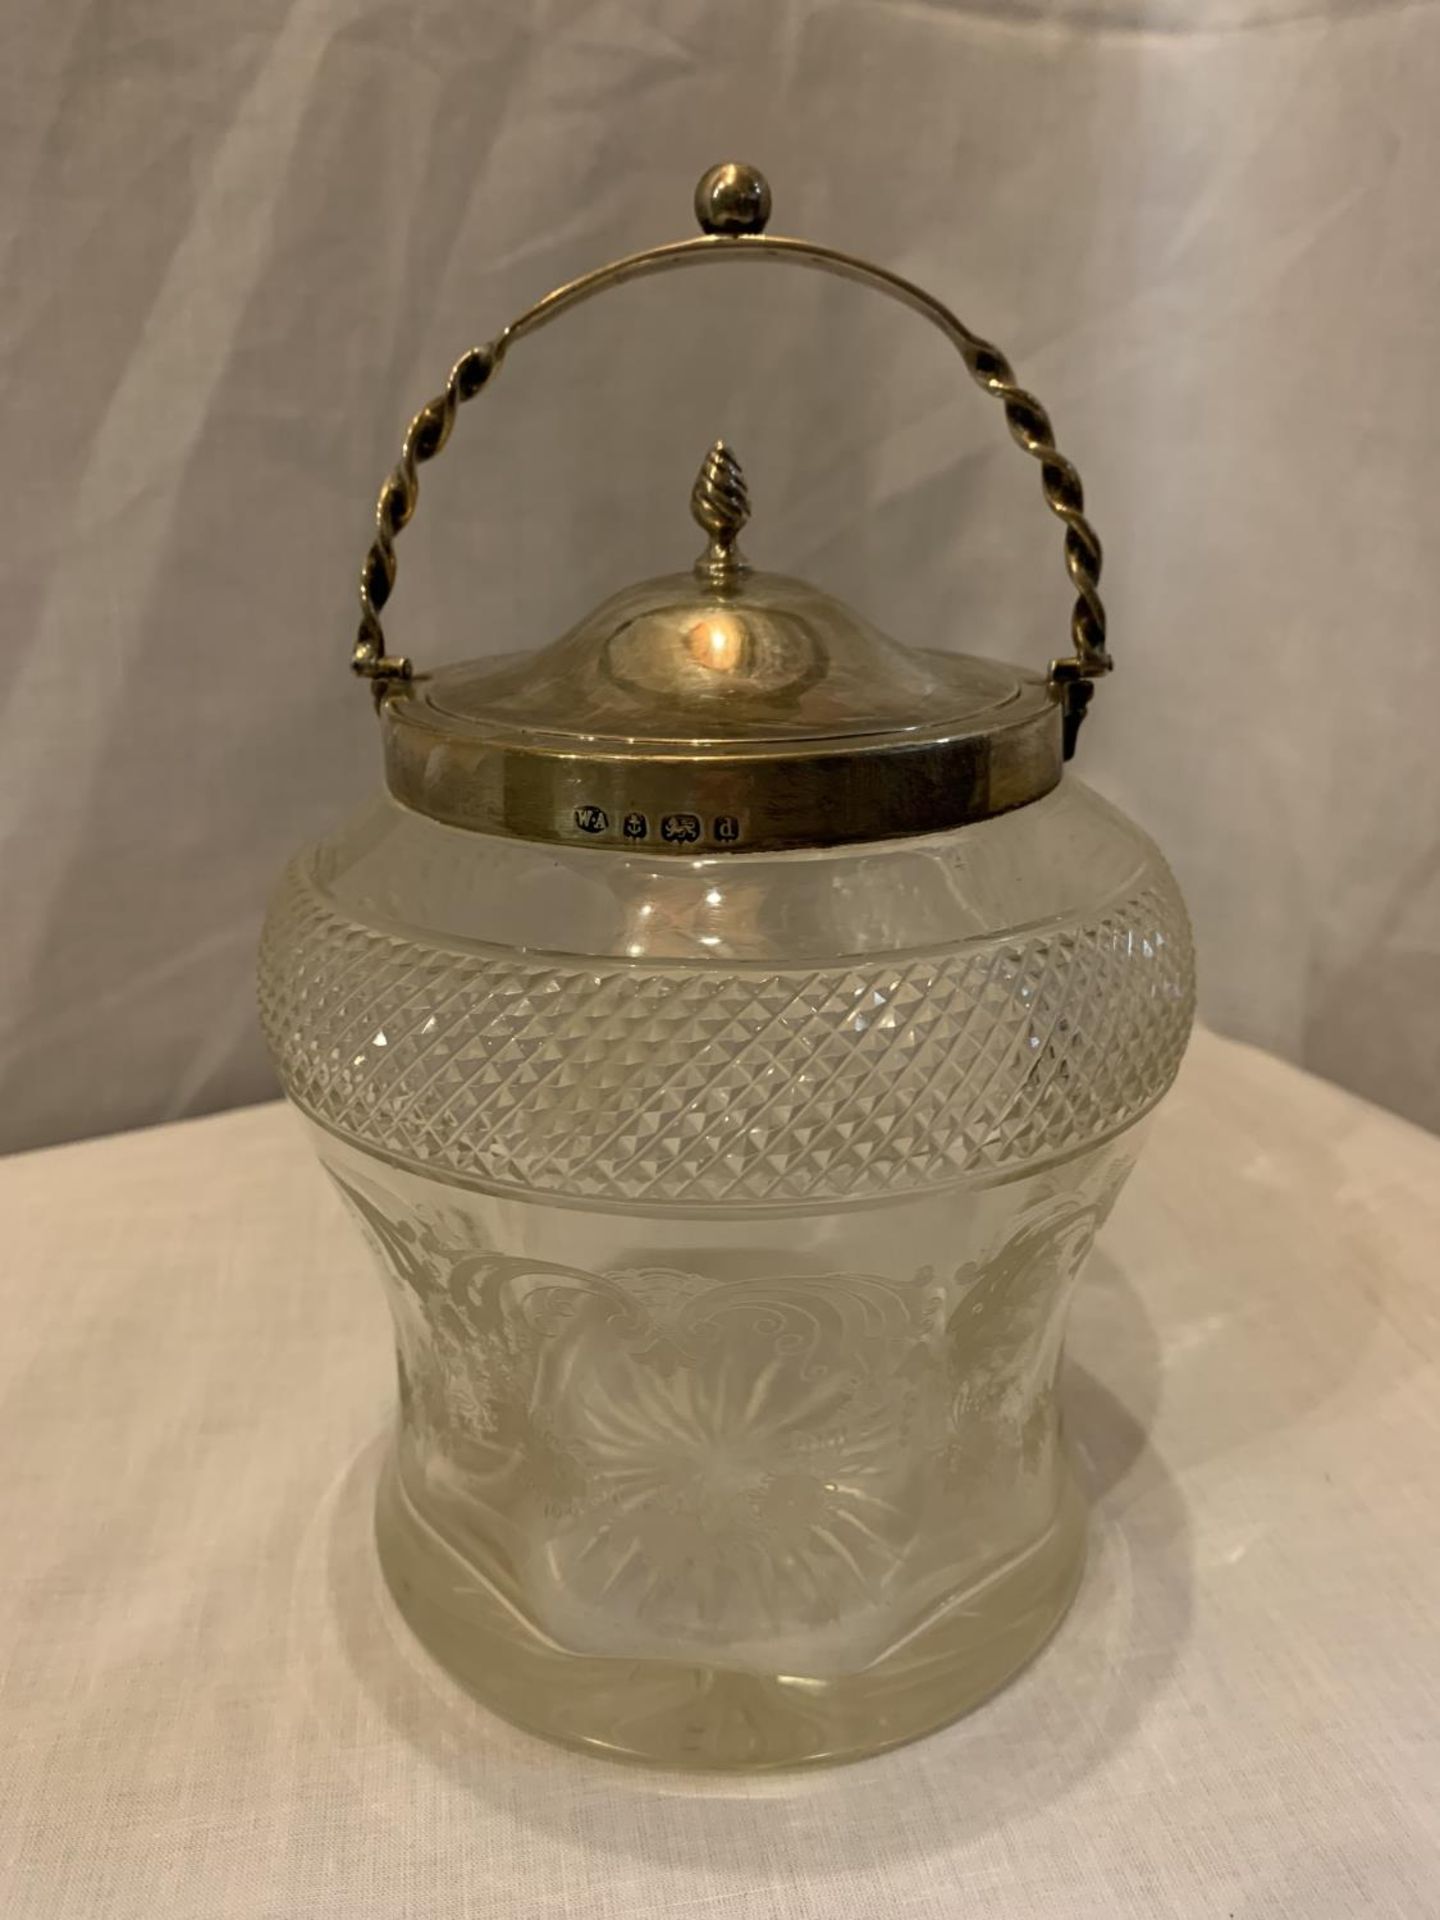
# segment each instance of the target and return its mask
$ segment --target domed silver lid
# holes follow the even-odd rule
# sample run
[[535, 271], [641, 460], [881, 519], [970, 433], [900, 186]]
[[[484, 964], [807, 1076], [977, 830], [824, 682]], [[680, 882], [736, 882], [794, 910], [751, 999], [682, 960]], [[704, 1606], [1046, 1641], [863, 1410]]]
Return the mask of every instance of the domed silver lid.
[[802, 581], [751, 569], [737, 543], [750, 510], [744, 479], [731, 452], [718, 443], [707, 457], [692, 494], [692, 511], [710, 539], [693, 570], [646, 581], [608, 599], [561, 639], [537, 653], [461, 665], [400, 683], [381, 703], [388, 783], [403, 803], [454, 826], [529, 839], [674, 852], [777, 850], [937, 831], [1007, 811], [1049, 791], [1062, 772], [1061, 711], [1043, 676], [985, 660], [905, 647], [878, 632], [843, 603]]
[[[376, 532], [360, 575], [361, 620], [351, 665], [373, 687], [383, 723], [388, 784], [400, 801], [441, 821], [478, 832], [660, 853], [778, 850], [941, 831], [1009, 811], [1050, 791], [1073, 747], [1095, 680], [1111, 669], [1098, 584], [1102, 557], [1076, 468], [1059, 452], [1044, 406], [1017, 383], [1006, 357], [923, 289], [876, 265], [810, 241], [766, 235], [771, 191], [755, 169], [730, 163], [704, 175], [695, 202], [703, 233], [616, 261], [548, 294], [488, 343], [461, 355], [443, 391], [417, 413], [377, 503]], [[711, 448], [692, 493], [692, 508], [709, 544], [691, 572], [651, 580], [615, 596], [554, 645], [536, 654], [418, 674], [407, 657], [390, 653], [380, 617], [396, 582], [395, 541], [416, 510], [420, 468], [446, 445], [459, 407], [478, 395], [518, 341], [609, 286], [719, 260], [799, 264], [880, 290], [933, 323], [956, 349], [973, 380], [1002, 405], [1012, 436], [1039, 465], [1045, 502], [1065, 526], [1065, 563], [1076, 591], [1070, 626], [1072, 649], [1044, 674], [896, 643], [811, 585], [752, 570], [738, 549], [750, 502], [740, 466], [723, 443]]]

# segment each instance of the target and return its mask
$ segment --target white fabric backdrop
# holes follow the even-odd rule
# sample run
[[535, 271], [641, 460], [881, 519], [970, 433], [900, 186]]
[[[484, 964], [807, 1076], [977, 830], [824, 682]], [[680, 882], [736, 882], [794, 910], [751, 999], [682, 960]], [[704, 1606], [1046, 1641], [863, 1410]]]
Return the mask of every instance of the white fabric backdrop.
[[[1208, 1018], [1428, 1122], [1440, 1124], [1440, 665], [1433, 462], [1440, 429], [1439, 18], [1434, 7], [1233, 0], [968, 6], [931, 0], [533, 0], [509, 5], [345, 0], [10, 0], [0, 31], [0, 437], [8, 478], [0, 569], [8, 628], [0, 723], [0, 1144], [16, 1146], [253, 1099], [270, 1088], [251, 1011], [251, 953], [266, 888], [292, 846], [337, 820], [377, 779], [372, 717], [345, 669], [372, 498], [406, 420], [458, 354], [558, 280], [635, 245], [689, 231], [691, 182], [716, 157], [752, 157], [776, 184], [776, 227], [855, 247], [927, 283], [1009, 351], [1080, 463], [1103, 538], [1118, 671], [1087, 725], [1082, 770], [1158, 834], [1196, 909]], [[738, 445], [757, 501], [754, 556], [844, 593], [897, 634], [1041, 661], [1061, 637], [1067, 601], [1058, 540], [1029, 464], [935, 337], [873, 296], [802, 276], [717, 274], [626, 290], [526, 347], [463, 420], [404, 542], [395, 639], [425, 660], [544, 641], [614, 585], [689, 557], [685, 495], [700, 452], [722, 430]]]

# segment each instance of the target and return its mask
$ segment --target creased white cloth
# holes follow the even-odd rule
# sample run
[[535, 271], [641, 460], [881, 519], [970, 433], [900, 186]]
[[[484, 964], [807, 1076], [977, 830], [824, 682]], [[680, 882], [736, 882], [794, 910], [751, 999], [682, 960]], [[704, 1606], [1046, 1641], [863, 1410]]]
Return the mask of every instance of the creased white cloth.
[[1440, 1423], [1440, 1141], [1262, 1054], [1201, 1034], [1081, 1286], [1064, 1410], [1097, 1509], [1091, 1560], [1075, 1609], [1042, 1657], [1005, 1692], [958, 1726], [880, 1760], [806, 1776], [699, 1782], [572, 1756], [511, 1730], [468, 1702], [413, 1644], [381, 1591], [370, 1531], [369, 1494], [394, 1392], [385, 1315], [366, 1254], [283, 1108], [271, 1106], [0, 1162], [4, 1339], [0, 1368], [0, 1913], [23, 1920], [875, 1920], [1378, 1920], [1440, 1913], [1440, 1527], [1433, 1482]]
[[[346, 668], [373, 499], [409, 418], [459, 354], [562, 279], [634, 247], [691, 231], [690, 185], [713, 159], [749, 156], [773, 176], [775, 226], [867, 253], [924, 282], [1006, 350], [1051, 409], [1104, 536], [1117, 673], [1095, 700], [1080, 767], [1158, 835], [1196, 909], [1207, 1017], [1431, 1125], [1440, 1124], [1440, 662], [1433, 467], [1440, 436], [1439, 10], [1352, 0], [1055, 0], [983, 6], [928, 0], [540, 0], [504, 5], [338, 0], [9, 0], [0, 29], [0, 432], [6, 467], [0, 746], [0, 1146], [36, 1143], [256, 1099], [271, 1086], [251, 1012], [251, 955], [265, 891], [295, 845], [339, 820], [379, 778], [372, 715]], [[627, 579], [685, 564], [697, 543], [685, 502], [702, 450], [723, 431], [747, 464], [756, 561], [816, 578], [905, 639], [1043, 662], [1063, 648], [1068, 605], [1059, 531], [997, 411], [920, 321], [859, 290], [803, 275], [712, 272], [624, 290], [517, 350], [495, 386], [465, 412], [402, 544], [391, 631], [421, 663], [542, 643]]]

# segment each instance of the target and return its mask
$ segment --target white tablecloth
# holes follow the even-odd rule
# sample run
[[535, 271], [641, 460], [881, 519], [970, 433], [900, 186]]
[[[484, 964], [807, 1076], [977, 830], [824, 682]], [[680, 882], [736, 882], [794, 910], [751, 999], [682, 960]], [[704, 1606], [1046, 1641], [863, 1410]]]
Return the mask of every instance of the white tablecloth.
[[1006, 1693], [949, 1731], [882, 1759], [818, 1775], [700, 1782], [577, 1758], [513, 1731], [468, 1702], [411, 1643], [380, 1588], [369, 1537], [369, 1492], [393, 1391], [385, 1314], [364, 1253], [283, 1108], [266, 1107], [0, 1162], [5, 1340], [0, 1367], [0, 1913], [21, 1916], [344, 1917], [911, 1920], [932, 1916], [1203, 1917], [1440, 1915], [1440, 1500], [1440, 1141], [1256, 1053], [1201, 1035], [1092, 1264], [1075, 1316], [1066, 1413], [1098, 1505], [1090, 1569], [1074, 1612], [1046, 1652]]

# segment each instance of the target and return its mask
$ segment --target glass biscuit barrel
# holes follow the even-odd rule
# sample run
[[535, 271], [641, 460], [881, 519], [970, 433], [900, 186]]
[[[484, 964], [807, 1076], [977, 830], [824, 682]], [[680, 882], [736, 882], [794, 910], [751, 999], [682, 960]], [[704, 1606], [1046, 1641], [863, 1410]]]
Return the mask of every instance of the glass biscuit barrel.
[[[831, 248], [766, 234], [770, 191], [753, 168], [712, 168], [696, 193], [702, 233], [607, 266], [554, 293], [456, 365], [444, 393], [419, 413], [380, 496], [353, 665], [376, 694], [386, 790], [360, 817], [292, 863], [268, 915], [259, 975], [265, 1031], [286, 1091], [375, 1254], [394, 1318], [400, 1408], [376, 1503], [380, 1561], [401, 1612], [437, 1658], [486, 1703], [531, 1730], [595, 1751], [674, 1766], [756, 1768], [858, 1757], [934, 1729], [982, 1699], [1032, 1656], [1062, 1618], [1083, 1566], [1084, 1511], [1059, 1429], [1057, 1379], [1067, 1304], [1083, 1260], [1135, 1157], [1144, 1119], [1173, 1080], [1192, 1021], [1193, 963], [1184, 906], [1154, 844], [1066, 770], [1092, 688], [1108, 668], [1098, 542], [1046, 414], [999, 353], [920, 288]], [[740, 464], [722, 443], [705, 457], [691, 497], [706, 545], [695, 565], [622, 591], [545, 650], [423, 672], [388, 650], [381, 620], [424, 463], [523, 337], [618, 281], [695, 266], [760, 260], [822, 269], [889, 293], [937, 325], [1038, 466], [1076, 591], [1069, 650], [1042, 672], [900, 644], [812, 585], [751, 567], [739, 544], [751, 507]]]

